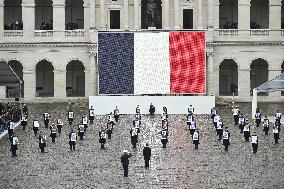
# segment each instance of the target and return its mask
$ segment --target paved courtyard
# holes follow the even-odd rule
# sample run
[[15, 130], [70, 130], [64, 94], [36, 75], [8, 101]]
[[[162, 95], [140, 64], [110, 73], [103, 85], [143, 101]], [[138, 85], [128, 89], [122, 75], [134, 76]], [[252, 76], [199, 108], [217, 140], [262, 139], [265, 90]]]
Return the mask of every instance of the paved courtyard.
[[[67, 123], [66, 115], [68, 110], [64, 104], [48, 104], [29, 105], [30, 112], [29, 125], [27, 132], [22, 131], [20, 126], [16, 129], [20, 142], [17, 158], [11, 158], [10, 147], [7, 135], [0, 140], [0, 188], [100, 188], [198, 188], [284, 188], [284, 149], [283, 135], [280, 134], [280, 141], [278, 145], [274, 144], [271, 127], [269, 136], [265, 137], [261, 128], [255, 129], [259, 136], [259, 150], [257, 154], [252, 153], [251, 143], [244, 142], [243, 136], [236, 127], [232, 125], [233, 119], [229, 108], [224, 106], [218, 108], [226, 126], [228, 126], [231, 133], [231, 145], [228, 152], [224, 151], [222, 144], [218, 140], [209, 116], [203, 115], [196, 116], [201, 135], [200, 148], [195, 151], [185, 121], [185, 115], [169, 115], [169, 143], [166, 149], [161, 148], [161, 144], [158, 133], [161, 127], [160, 116], [152, 117], [148, 115], [142, 115], [142, 126], [137, 150], [131, 148], [129, 132], [134, 115], [122, 115], [119, 122], [114, 128], [113, 139], [106, 142], [106, 150], [101, 150], [98, 137], [98, 132], [101, 125], [106, 125], [107, 116], [98, 116], [94, 124], [89, 127], [84, 141], [78, 141], [76, 152], [70, 152], [68, 142], [69, 125], [65, 124], [62, 135], [58, 137], [54, 145], [48, 137], [47, 153], [41, 154], [38, 148], [38, 138], [34, 137], [31, 127], [32, 120], [36, 114], [41, 118], [44, 110], [48, 109], [51, 115], [51, 120], [55, 121], [58, 115], [64, 116]], [[128, 149], [133, 155], [130, 159], [129, 178], [124, 178], [120, 159], [123, 149]], [[142, 150], [146, 141], [149, 141], [152, 152], [152, 156], [150, 164], [150, 170], [145, 170]], [[83, 113], [87, 113], [87, 104], [83, 103], [72, 107], [76, 115], [75, 123], [80, 120]], [[49, 130], [45, 130], [42, 119], [40, 131], [49, 136]], [[245, 115], [249, 116], [247, 107]]]

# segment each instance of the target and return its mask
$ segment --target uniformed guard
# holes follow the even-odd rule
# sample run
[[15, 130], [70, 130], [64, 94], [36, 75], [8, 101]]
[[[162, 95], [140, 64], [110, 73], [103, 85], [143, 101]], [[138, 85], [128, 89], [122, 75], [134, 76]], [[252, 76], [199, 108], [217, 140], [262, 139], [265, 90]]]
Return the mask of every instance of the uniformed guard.
[[13, 133], [12, 135], [12, 139], [11, 146], [12, 157], [16, 157], [16, 155], [17, 157], [16, 152], [18, 149], [17, 144], [18, 146], [19, 142], [17, 135], [16, 137], [16, 134]]
[[268, 136], [269, 128], [269, 120], [266, 115], [263, 122], [263, 131], [264, 131], [266, 136]]
[[83, 123], [82, 125], [82, 121], [78, 126], [78, 135], [80, 138], [80, 140], [83, 140], [84, 138], [84, 136], [85, 128]]
[[151, 102], [149, 110], [150, 115], [154, 115], [155, 113], [155, 108], [153, 104]]
[[[74, 112], [70, 109], [68, 112], [68, 120], [70, 127], [72, 125], [74, 118]], [[71, 151], [72, 151], [72, 150], [71, 149]]]
[[250, 134], [250, 125], [247, 121], [246, 123], [243, 130], [244, 136], [246, 142], [249, 142]]
[[261, 119], [262, 115], [258, 107], [256, 110], [255, 119], [256, 127], [260, 127], [259, 126], [261, 122]]
[[217, 135], [219, 136], [218, 140], [222, 140], [223, 130], [223, 123], [221, 119], [217, 122]]
[[141, 114], [135, 114], [135, 118], [139, 120], [141, 123]]
[[123, 154], [121, 157], [121, 162], [123, 166], [124, 172], [124, 177], [128, 177], [128, 171], [129, 159], [127, 159], [133, 155], [130, 153], [129, 154], [127, 150], [125, 150], [124, 149]]
[[106, 140], [106, 133], [104, 129], [103, 128], [102, 126], [101, 129], [99, 132], [99, 141], [101, 145], [101, 149], [105, 149], [104, 144], [105, 146]]
[[84, 114], [82, 118], [82, 124], [84, 125], [85, 131], [85, 133], [88, 127], [88, 119], [86, 114]]
[[190, 125], [190, 130], [189, 128], [191, 136], [193, 136], [194, 133], [197, 128], [196, 122], [194, 121], [192, 121]]
[[140, 128], [141, 122], [139, 119], [139, 118], [136, 117], [134, 121], [133, 119], [133, 126], [136, 130], [137, 134], [141, 133], [140, 132]]
[[219, 115], [220, 114], [216, 114], [214, 117], [213, 121], [215, 129], [216, 129], [216, 133], [217, 131], [217, 124], [220, 119], [221, 119]]
[[230, 144], [229, 137], [230, 139], [230, 132], [229, 132], [227, 127], [225, 127], [225, 130], [223, 132], [223, 137], [222, 135], [223, 139], [223, 144], [225, 148], [225, 151], [228, 151], [228, 147]]
[[95, 112], [93, 106], [91, 106], [91, 108], [89, 110], [89, 116], [90, 124], [93, 124], [95, 117]]
[[53, 122], [50, 127], [50, 132], [51, 130], [50, 136], [52, 139], [52, 143], [55, 143], [55, 139], [57, 136], [57, 127]]
[[108, 116], [108, 122], [113, 122], [114, 123], [113, 119], [113, 115], [111, 111], [110, 114]]
[[39, 137], [39, 147], [41, 151], [41, 153], [44, 153], [44, 148], [46, 147], [46, 143], [47, 139], [46, 141], [46, 135], [40, 134]]
[[243, 115], [244, 114], [240, 114], [238, 123], [239, 123], [240, 134], [241, 133], [243, 133], [243, 131], [246, 121], [245, 123], [245, 119]]
[[116, 107], [114, 110], [114, 118], [116, 122], [117, 123], [119, 119], [119, 110], [117, 106]]
[[214, 106], [211, 110], [211, 118], [214, 124], [214, 118], [217, 114], [217, 110]]
[[253, 153], [256, 153], [258, 149], [258, 137], [255, 132], [251, 137], [251, 141], [253, 150]]
[[167, 121], [167, 115], [164, 111], [161, 117], [161, 119], [162, 123]]
[[108, 122], [107, 125], [107, 131], [106, 132], [108, 136], [108, 139], [111, 139], [111, 135], [113, 134], [113, 122]]
[[190, 131], [190, 126], [191, 124], [194, 120], [194, 118], [192, 114], [187, 114], [186, 118], [188, 127]]
[[233, 106], [233, 111], [232, 109], [234, 118], [235, 125], [238, 125], [239, 118], [240, 112], [238, 106], [234, 107]]
[[163, 108], [163, 114], [164, 112], [167, 116], [167, 107], [165, 105]]
[[161, 139], [161, 143], [163, 144], [162, 148], [166, 148], [166, 147], [168, 140], [168, 130], [164, 127], [163, 126], [161, 133], [160, 131]]
[[24, 104], [23, 109], [23, 113], [26, 117], [27, 119], [28, 117], [28, 108], [26, 104]]
[[141, 110], [139, 104], [136, 108], [136, 114], [141, 114]]
[[12, 141], [12, 136], [14, 133], [14, 129], [15, 125], [13, 121], [9, 121], [8, 124], [8, 132], [10, 140]]
[[[279, 124], [279, 127], [281, 123], [281, 113], [279, 111], [278, 109], [275, 115], [275, 123]], [[279, 133], [280, 131], [280, 127], [279, 128]]]
[[192, 137], [193, 141], [193, 143], [195, 146], [194, 150], [195, 149], [198, 149], [199, 139], [199, 133], [197, 129], [196, 129]]
[[135, 147], [136, 149], [136, 145], [138, 142], [138, 135], [137, 131], [135, 127], [132, 127], [130, 131], [131, 139], [131, 143], [134, 149]]
[[188, 108], [188, 114], [194, 114], [194, 108], [191, 104]]
[[71, 129], [71, 133], [69, 133], [69, 141], [70, 151], [73, 151], [71, 150], [75, 151], [76, 142], [77, 140], [77, 136], [75, 132], [74, 133], [73, 129]]
[[23, 130], [25, 130], [27, 125], [27, 118], [25, 114], [23, 114], [21, 118], [21, 124], [23, 128]]
[[37, 132], [39, 131], [39, 127], [40, 125], [38, 120], [36, 116], [35, 119], [33, 122], [33, 127], [34, 135], [37, 136]]
[[59, 117], [57, 120], [57, 126], [58, 132], [61, 136], [61, 131], [63, 126], [63, 122], [60, 116]]
[[46, 130], [48, 127], [50, 116], [49, 114], [46, 109], [44, 114], [43, 115], [44, 123]]
[[279, 129], [277, 124], [276, 123], [273, 127], [273, 132], [274, 136], [275, 144], [278, 144], [279, 136]]
[[150, 149], [149, 145], [147, 141], [146, 145], [143, 150], [143, 154], [145, 163], [145, 169], [149, 169], [149, 163], [151, 156], [151, 147]]

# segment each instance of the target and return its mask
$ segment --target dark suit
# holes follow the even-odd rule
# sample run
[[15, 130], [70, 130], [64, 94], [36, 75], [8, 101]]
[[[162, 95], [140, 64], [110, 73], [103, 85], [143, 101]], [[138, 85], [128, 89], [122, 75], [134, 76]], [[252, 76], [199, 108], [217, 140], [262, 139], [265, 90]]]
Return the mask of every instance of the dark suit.
[[145, 168], [148, 169], [149, 169], [149, 163], [151, 155], [151, 147], [150, 149], [147, 145], [145, 148], [144, 146], [143, 153], [143, 154], [145, 162]]
[[133, 155], [130, 153], [129, 154], [125, 153], [121, 156], [121, 162], [123, 166], [124, 172], [124, 177], [128, 177], [128, 171], [129, 159], [127, 159]]

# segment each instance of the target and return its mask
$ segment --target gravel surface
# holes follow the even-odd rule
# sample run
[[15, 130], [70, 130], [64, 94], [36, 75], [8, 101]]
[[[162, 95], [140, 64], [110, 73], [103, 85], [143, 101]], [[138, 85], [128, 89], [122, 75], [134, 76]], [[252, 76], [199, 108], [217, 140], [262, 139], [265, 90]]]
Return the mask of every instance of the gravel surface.
[[[254, 128], [259, 137], [259, 151], [253, 155], [251, 144], [245, 141], [238, 128], [234, 126], [230, 108], [225, 106], [217, 107], [224, 122], [224, 125], [228, 126], [231, 133], [231, 145], [228, 152], [225, 152], [222, 143], [218, 140], [209, 116], [205, 115], [196, 116], [201, 138], [199, 149], [195, 151], [185, 120], [185, 115], [169, 115], [169, 142], [166, 149], [161, 148], [161, 144], [158, 133], [161, 129], [160, 116], [151, 117], [143, 114], [141, 132], [139, 136], [137, 149], [131, 149], [129, 132], [134, 115], [121, 115], [119, 123], [114, 128], [112, 140], [107, 140], [106, 150], [101, 150], [99, 142], [98, 133], [101, 125], [106, 126], [107, 116], [97, 116], [93, 125], [90, 124], [84, 141], [78, 141], [75, 152], [69, 152], [68, 137], [70, 127], [67, 123], [67, 112], [71, 106], [75, 114], [75, 123], [81, 120], [81, 116], [89, 111], [87, 102], [79, 103], [58, 103], [28, 104], [30, 112], [28, 131], [22, 131], [20, 125], [16, 130], [20, 143], [16, 158], [11, 158], [10, 145], [7, 135], [0, 140], [0, 188], [76, 188], [172, 188], [284, 188], [284, 152], [283, 148], [284, 144], [281, 134], [279, 144], [275, 146], [271, 126], [268, 137], [264, 136], [262, 128]], [[42, 115], [45, 109], [49, 110], [51, 121], [55, 121], [60, 114], [65, 119], [61, 137], [56, 138], [56, 143], [52, 145], [49, 130], [45, 129], [43, 124]], [[47, 134], [48, 140], [47, 153], [41, 154], [38, 148], [38, 138], [33, 136], [32, 127], [32, 121], [35, 115], [41, 118], [40, 132]], [[128, 149], [133, 155], [130, 159], [129, 172], [129, 178], [124, 178], [120, 158], [124, 149]], [[148, 140], [152, 151], [152, 155], [149, 170], [145, 170], [142, 149]], [[265, 105], [261, 106], [266, 109], [267, 113], [272, 112], [277, 108], [282, 110], [282, 105]], [[245, 115], [249, 118], [250, 104], [239, 104]], [[71, 126], [76, 129], [76, 125]]]

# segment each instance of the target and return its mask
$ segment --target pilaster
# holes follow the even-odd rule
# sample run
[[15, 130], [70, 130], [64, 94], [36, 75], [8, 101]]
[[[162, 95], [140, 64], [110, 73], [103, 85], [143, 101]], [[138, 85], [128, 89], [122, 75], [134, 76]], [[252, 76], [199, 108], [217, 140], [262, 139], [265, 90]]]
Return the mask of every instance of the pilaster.
[[54, 97], [58, 99], [62, 99], [66, 98], [66, 70], [54, 70]]
[[34, 0], [23, 0], [22, 3], [22, 11], [23, 29], [24, 37], [30, 38], [34, 37], [35, 23], [35, 4]]

